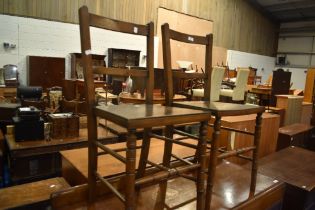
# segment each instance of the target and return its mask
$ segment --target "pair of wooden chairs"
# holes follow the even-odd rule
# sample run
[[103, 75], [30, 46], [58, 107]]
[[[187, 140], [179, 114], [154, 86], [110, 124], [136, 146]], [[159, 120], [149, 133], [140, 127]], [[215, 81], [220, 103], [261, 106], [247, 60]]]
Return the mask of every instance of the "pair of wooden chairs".
[[[167, 179], [180, 176], [196, 180], [197, 202], [196, 210], [209, 209], [210, 205], [217, 158], [222, 158], [241, 154], [248, 151], [253, 151], [253, 160], [251, 190], [255, 189], [257, 169], [256, 161], [260, 135], [261, 115], [265, 108], [262, 107], [209, 102], [211, 89], [211, 70], [213, 34], [204, 37], [189, 35], [171, 30], [167, 23], [162, 26], [163, 55], [165, 79], [165, 106], [153, 104], [154, 70], [153, 66], [154, 50], [154, 24], [140, 25], [109, 19], [89, 13], [87, 7], [83, 6], [79, 11], [82, 55], [84, 70], [86, 97], [88, 108], [87, 113], [88, 117], [89, 161], [88, 177], [89, 195], [89, 200], [92, 204], [96, 198], [96, 181], [100, 180], [104, 184], [125, 203], [125, 209], [136, 209], [136, 190], [140, 186], [160, 182], [161, 201], [165, 200], [167, 183]], [[90, 26], [131, 34], [145, 36], [147, 45], [146, 58], [146, 71], [133, 69], [129, 70], [117, 68], [92, 67]], [[107, 74], [117, 76], [131, 76], [143, 78], [146, 82], [146, 104], [135, 105], [129, 104], [120, 104], [116, 106], [100, 106], [96, 105], [93, 78], [93, 74]], [[221, 117], [227, 115], [253, 114], [258, 112], [255, 133], [243, 132], [254, 136], [254, 146], [241, 150], [237, 150], [222, 154], [218, 156], [217, 142], [220, 131]], [[193, 73], [188, 74], [177, 71], [172, 71], [170, 43], [171, 39], [184, 42], [206, 46], [206, 57], [205, 74]], [[97, 117], [104, 118], [128, 129], [126, 148], [122, 149], [112, 150], [99, 142], [97, 132]], [[204, 101], [197, 102], [173, 102], [173, 78], [202, 78], [205, 82]], [[110, 154], [126, 165], [124, 194], [120, 193], [110, 182], [97, 172], [97, 160], [99, 155]], [[161, 164], [152, 162], [148, 158], [151, 137], [164, 141], [164, 149], [163, 160]], [[208, 168], [208, 174], [207, 187], [205, 192], [207, 146], [206, 134], [207, 126], [212, 114], [216, 117], [214, 125], [215, 130], [211, 144], [210, 162]], [[196, 156], [194, 161], [183, 159], [172, 154], [172, 147], [174, 143], [191, 148], [196, 149]], [[175, 124], [187, 123], [200, 122], [200, 128], [199, 137], [174, 129]], [[140, 157], [136, 155], [137, 149], [135, 131], [139, 128], [144, 128]], [[190, 144], [172, 137], [176, 133], [181, 134], [197, 140], [197, 144]], [[151, 132], [153, 126], [165, 126], [164, 135], [158, 135]], [[146, 174], [147, 165], [154, 167], [159, 171], [154, 174]], [[179, 167], [171, 167], [171, 157], [182, 163]], [[187, 173], [197, 169], [197, 178], [189, 177]], [[126, 151], [126, 156], [122, 156], [118, 151]], [[136, 171], [136, 161], [139, 157], [139, 165]], [[101, 153], [98, 149], [104, 150]]]

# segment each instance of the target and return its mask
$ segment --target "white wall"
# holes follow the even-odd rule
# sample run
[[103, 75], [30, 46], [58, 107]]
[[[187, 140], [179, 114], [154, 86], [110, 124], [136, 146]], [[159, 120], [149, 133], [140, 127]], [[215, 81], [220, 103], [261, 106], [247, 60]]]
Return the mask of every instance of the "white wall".
[[257, 68], [257, 76], [262, 76], [262, 82], [266, 81], [267, 80], [269, 76], [275, 68], [275, 57], [272, 57], [255, 54], [238, 51], [231, 50], [227, 50], [227, 62], [230, 68], [234, 69], [238, 67], [250, 67]]
[[[70, 58], [69, 53], [77, 52], [81, 52], [80, 43], [79, 25], [75, 24], [64, 23], [44, 20], [4, 15], [0, 15], [0, 67], [7, 64], [13, 64], [18, 65], [19, 75], [21, 84], [27, 84], [27, 61], [26, 56], [30, 55], [37, 56], [62, 57], [66, 58], [66, 78], [70, 78]], [[107, 48], [119, 48], [135, 50], [140, 50], [140, 66], [145, 66], [144, 53], [146, 49], [146, 44], [145, 37], [120, 33], [94, 28], [91, 29], [92, 48], [92, 54], [103, 54], [107, 55]], [[16, 49], [4, 49], [3, 44], [5, 42], [16, 44]], [[158, 38], [155, 36], [155, 66], [156, 66], [158, 51]]]

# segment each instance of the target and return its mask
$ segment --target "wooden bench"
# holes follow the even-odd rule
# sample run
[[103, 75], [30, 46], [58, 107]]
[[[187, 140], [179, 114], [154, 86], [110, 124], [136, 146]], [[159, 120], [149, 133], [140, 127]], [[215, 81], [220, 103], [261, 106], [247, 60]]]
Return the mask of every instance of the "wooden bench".
[[51, 194], [60, 190], [67, 189], [69, 186], [67, 182], [61, 177], [56, 177], [58, 178], [53, 178], [36, 182], [24, 184], [2, 189], [0, 191], [0, 209], [10, 209], [14, 208], [29, 209], [43, 209], [50, 205], [50, 196]]
[[309, 135], [310, 137], [310, 132], [312, 128], [314, 127], [307, 124], [296, 123], [290, 125], [279, 128], [279, 131], [277, 145], [277, 151], [278, 151], [285, 148], [290, 146], [294, 146], [307, 147], [308, 142], [307, 142]]

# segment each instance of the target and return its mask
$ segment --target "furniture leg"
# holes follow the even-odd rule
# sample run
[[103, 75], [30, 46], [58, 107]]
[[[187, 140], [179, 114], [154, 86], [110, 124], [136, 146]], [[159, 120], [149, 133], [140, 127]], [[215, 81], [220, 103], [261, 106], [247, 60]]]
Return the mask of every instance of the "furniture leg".
[[88, 142], [89, 146], [88, 155], [89, 164], [88, 171], [88, 182], [89, 190], [88, 194], [89, 198], [89, 204], [93, 204], [95, 200], [96, 196], [96, 184], [97, 178], [96, 174], [97, 170], [97, 158], [98, 160], [97, 151], [97, 144], [96, 146], [95, 142], [97, 139], [97, 125], [96, 118], [90, 118], [91, 123], [90, 121], [88, 124], [90, 132], [88, 134]]
[[206, 178], [206, 153], [207, 143], [206, 139], [207, 131], [207, 121], [201, 123], [199, 132], [200, 136], [198, 144], [198, 161], [200, 164], [200, 168], [198, 169], [197, 180], [197, 210], [203, 210], [205, 205], [205, 187], [204, 182]]
[[136, 204], [135, 183], [135, 175], [136, 155], [136, 136], [135, 134], [136, 130], [134, 129], [129, 129], [128, 132], [127, 141], [126, 162], [126, 185], [125, 198], [126, 200], [125, 205], [125, 209], [128, 210], [135, 210], [136, 208]]
[[149, 135], [151, 131], [151, 128], [146, 128], [144, 129], [143, 138], [141, 152], [139, 163], [138, 171], [137, 172], [136, 177], [137, 179], [142, 177], [144, 176], [147, 163], [150, 146], [150, 140], [151, 140]]
[[210, 210], [212, 194], [213, 184], [214, 186], [214, 180], [217, 162], [218, 142], [220, 134], [221, 118], [220, 116], [215, 115], [214, 130], [211, 144], [210, 159], [208, 167], [208, 176], [206, 192], [205, 208], [206, 210]]
[[256, 120], [255, 130], [254, 139], [254, 146], [256, 147], [253, 151], [252, 171], [251, 176], [251, 181], [250, 190], [251, 192], [255, 192], [256, 184], [257, 173], [258, 167], [258, 156], [259, 148], [261, 133], [262, 115], [262, 113], [257, 113]]
[[[170, 168], [170, 164], [172, 149], [173, 145], [171, 142], [167, 141], [165, 141], [164, 146], [163, 162], [163, 166]], [[162, 182], [159, 186], [159, 190], [157, 198], [157, 203], [156, 201], [157, 207], [162, 205], [163, 207], [165, 202], [166, 197], [167, 185], [167, 180], [163, 181]], [[169, 138], [172, 138], [173, 136], [173, 129], [174, 129], [172, 125], [168, 125], [170, 126], [166, 126], [165, 131], [165, 136]]]

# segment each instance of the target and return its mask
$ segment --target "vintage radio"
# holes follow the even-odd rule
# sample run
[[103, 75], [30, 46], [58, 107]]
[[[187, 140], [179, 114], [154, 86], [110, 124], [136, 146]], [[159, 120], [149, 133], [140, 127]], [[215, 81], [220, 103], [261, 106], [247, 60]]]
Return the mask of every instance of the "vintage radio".
[[71, 113], [60, 113], [56, 114], [48, 114], [49, 120], [52, 124], [51, 133], [51, 137], [54, 138], [65, 138], [78, 137], [79, 135], [79, 116]]

